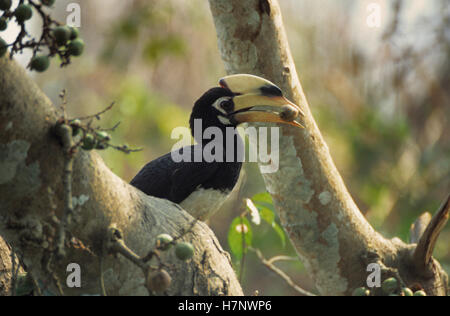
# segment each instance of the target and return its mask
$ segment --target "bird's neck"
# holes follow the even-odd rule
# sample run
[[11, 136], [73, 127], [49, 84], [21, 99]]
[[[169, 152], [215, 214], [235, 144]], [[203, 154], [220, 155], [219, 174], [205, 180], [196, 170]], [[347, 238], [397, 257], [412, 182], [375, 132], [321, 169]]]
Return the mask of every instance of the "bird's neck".
[[192, 130], [192, 134], [198, 145], [202, 146], [203, 154], [206, 155], [210, 154], [217, 157], [221, 156], [224, 162], [242, 162], [244, 155], [244, 145], [242, 140], [235, 127], [214, 127], [202, 129], [200, 134], [197, 130]]

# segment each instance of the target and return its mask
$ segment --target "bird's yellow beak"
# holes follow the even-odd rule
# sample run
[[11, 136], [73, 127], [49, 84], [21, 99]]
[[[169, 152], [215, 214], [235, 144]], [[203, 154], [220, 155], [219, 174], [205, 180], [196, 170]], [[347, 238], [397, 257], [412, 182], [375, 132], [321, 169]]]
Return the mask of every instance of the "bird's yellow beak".
[[241, 74], [228, 76], [220, 79], [219, 84], [220, 86], [229, 90], [235, 94], [233, 98], [234, 106], [234, 112], [230, 114], [238, 123], [249, 122], [270, 122], [287, 124], [303, 128], [303, 126], [294, 119], [304, 115], [300, 107], [290, 101], [282, 95], [282, 91], [273, 83], [265, 79], [253, 75]]

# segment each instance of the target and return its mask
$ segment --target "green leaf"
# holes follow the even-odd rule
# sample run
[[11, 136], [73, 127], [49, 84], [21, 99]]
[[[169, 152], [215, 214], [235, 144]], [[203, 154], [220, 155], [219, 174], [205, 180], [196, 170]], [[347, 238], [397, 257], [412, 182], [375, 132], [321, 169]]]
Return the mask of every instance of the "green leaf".
[[255, 205], [258, 209], [260, 213], [261, 218], [266, 222], [272, 227], [279, 237], [283, 248], [285, 247], [286, 243], [286, 236], [284, 230], [280, 226], [280, 225], [276, 223], [275, 218], [275, 214], [272, 202], [271, 196], [266, 192], [265, 193], [261, 193], [254, 195], [252, 199]]
[[265, 221], [270, 225], [272, 226], [272, 222], [273, 224], [275, 220], [275, 214], [273, 210], [261, 204], [257, 203], [255, 203], [255, 205], [259, 210], [261, 218]]
[[283, 249], [286, 245], [286, 236], [284, 230], [275, 222], [273, 222], [272, 227], [278, 235], [281, 241]]
[[252, 201], [256, 203], [260, 203], [273, 206], [273, 203], [272, 198], [268, 192], [265, 192], [256, 194], [252, 197]]
[[233, 219], [233, 220], [230, 226], [228, 234], [228, 243], [232, 254], [239, 260], [243, 257], [244, 254], [248, 251], [247, 247], [252, 245], [252, 239], [253, 235], [249, 220], [242, 217], [237, 217]]

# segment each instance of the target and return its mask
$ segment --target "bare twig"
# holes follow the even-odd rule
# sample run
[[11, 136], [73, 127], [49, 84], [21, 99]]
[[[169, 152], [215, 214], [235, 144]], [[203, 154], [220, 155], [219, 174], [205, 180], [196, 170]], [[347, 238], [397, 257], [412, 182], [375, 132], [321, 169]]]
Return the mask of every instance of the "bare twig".
[[16, 253], [15, 252], [13, 248], [11, 248], [11, 255], [12, 269], [11, 288], [11, 295], [14, 296], [16, 295], [16, 291], [18, 272], [19, 274], [20, 265], [17, 259]]
[[43, 294], [38, 282], [31, 272], [28, 272], [28, 276], [31, 280], [33, 284], [34, 289], [36, 292], [36, 296], [43, 296]]
[[246, 246], [247, 248], [245, 237], [245, 233], [243, 217], [244, 219], [246, 212], [246, 210], [240, 217], [241, 230], [242, 242], [242, 256], [240, 265], [239, 276], [239, 282], [243, 283], [242, 282], [243, 275], [244, 273], [244, 269], [246, 257]]
[[128, 248], [123, 239], [121, 231], [113, 226], [108, 229], [108, 233], [107, 248], [109, 253], [116, 253], [120, 254], [140, 268], [144, 271], [147, 271], [148, 265], [143, 261], [141, 257], [140, 257], [130, 249]]
[[69, 124], [74, 124], [74, 121], [89, 120], [86, 124], [81, 124], [78, 122], [75, 128], [83, 131], [83, 135], [74, 146], [76, 148], [81, 146], [85, 140], [86, 136], [90, 134], [94, 139], [94, 143], [98, 145], [96, 145], [95, 149], [105, 149], [109, 147], [127, 154], [134, 152], [142, 151], [142, 148], [131, 149], [126, 145], [115, 145], [110, 143], [110, 138], [106, 139], [98, 136], [98, 132], [115, 131], [120, 124], [120, 122], [116, 123], [113, 127], [109, 128], [103, 128], [99, 126], [95, 127], [92, 126], [94, 120], [100, 120], [101, 115], [111, 110], [115, 104], [113, 101], [109, 106], [102, 110], [94, 114], [73, 119], [66, 119], [64, 114], [61, 120]]
[[103, 110], [94, 114], [77, 118], [80, 120], [85, 120], [95, 118], [98, 120], [102, 114], [103, 114], [112, 109], [115, 104], [115, 102], [112, 102], [110, 105]]
[[115, 149], [119, 151], [121, 151], [127, 154], [134, 152], [138, 152], [142, 151], [142, 148], [130, 149], [128, 146], [124, 145], [119, 145], [108, 144], [108, 146]]
[[121, 123], [120, 121], [116, 123], [113, 127], [109, 128], [103, 128], [99, 126], [96, 129], [100, 131], [110, 131], [112, 132], [116, 130]]
[[104, 282], [104, 274], [103, 276], [104, 270], [103, 266], [104, 260], [104, 254], [102, 254], [99, 258], [99, 263], [100, 277], [99, 279], [101, 292], [102, 296], [106, 297], [107, 295], [106, 288]]
[[61, 139], [63, 144], [63, 148], [65, 156], [64, 169], [63, 183], [64, 187], [64, 209], [58, 232], [57, 239], [57, 246], [56, 251], [59, 258], [63, 257], [65, 254], [65, 243], [66, 229], [69, 224], [70, 226], [71, 218], [73, 213], [72, 192], [72, 180], [73, 158], [73, 149], [74, 145], [72, 137], [72, 129], [70, 125], [64, 124], [60, 124], [56, 127], [57, 133]]
[[279, 255], [281, 256], [277, 256], [273, 257], [267, 261], [268, 263], [272, 264], [279, 261], [298, 261], [300, 260], [296, 257], [284, 256]]
[[[52, 263], [54, 256], [54, 252], [48, 252], [48, 254], [42, 257], [42, 267], [43, 265], [45, 271], [50, 278], [53, 283], [58, 291], [58, 292], [60, 296], [64, 296], [64, 292], [61, 285], [60, 281], [58, 277], [54, 271], [52, 267]], [[43, 289], [43, 291], [47, 289], [50, 282], [47, 282], [47, 283]]]
[[[292, 288], [301, 295], [304, 296], [316, 296], [316, 295], [310, 292], [305, 290], [293, 282], [293, 280], [283, 271], [274, 265], [273, 264], [274, 261], [280, 260], [281, 256], [267, 260], [264, 257], [260, 250], [255, 248], [249, 247], [249, 249], [255, 252], [257, 256], [263, 264], [265, 266], [270, 270], [277, 274], [279, 276]], [[290, 257], [287, 258], [291, 259]]]
[[62, 112], [63, 118], [67, 117], [66, 116], [66, 112], [67, 98], [66, 100], [67, 91], [68, 90], [64, 89], [60, 92], [59, 97], [61, 100], [60, 108]]
[[[120, 254], [142, 270], [143, 274], [147, 279], [147, 276], [151, 270], [157, 270], [158, 268], [152, 266], [147, 262], [146, 257], [141, 258], [126, 245], [121, 231], [112, 224], [108, 229], [107, 233], [107, 237], [106, 241], [105, 246], [107, 253], [114, 254]], [[103, 275], [100, 279], [101, 283], [101, 287], [103, 295], [106, 295], [106, 291], [105, 286], [103, 283]], [[146, 287], [151, 295], [152, 291], [147, 285]], [[156, 252], [150, 252], [153, 254]]]

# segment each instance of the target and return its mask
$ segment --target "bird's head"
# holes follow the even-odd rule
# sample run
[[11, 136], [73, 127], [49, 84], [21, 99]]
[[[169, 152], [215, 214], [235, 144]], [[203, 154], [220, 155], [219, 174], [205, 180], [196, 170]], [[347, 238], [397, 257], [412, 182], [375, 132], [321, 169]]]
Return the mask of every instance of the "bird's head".
[[265, 79], [253, 75], [241, 74], [228, 76], [220, 79], [219, 83], [220, 87], [216, 87], [209, 90], [200, 97], [196, 102], [193, 109], [190, 120], [191, 129], [193, 130], [195, 119], [201, 119], [203, 129], [212, 126], [221, 128], [230, 127], [235, 127], [241, 123], [250, 122], [265, 122], [282, 123], [300, 127], [304, 127], [294, 120], [303, 115], [302, 110], [296, 105], [283, 96], [282, 91], [273, 83]]

